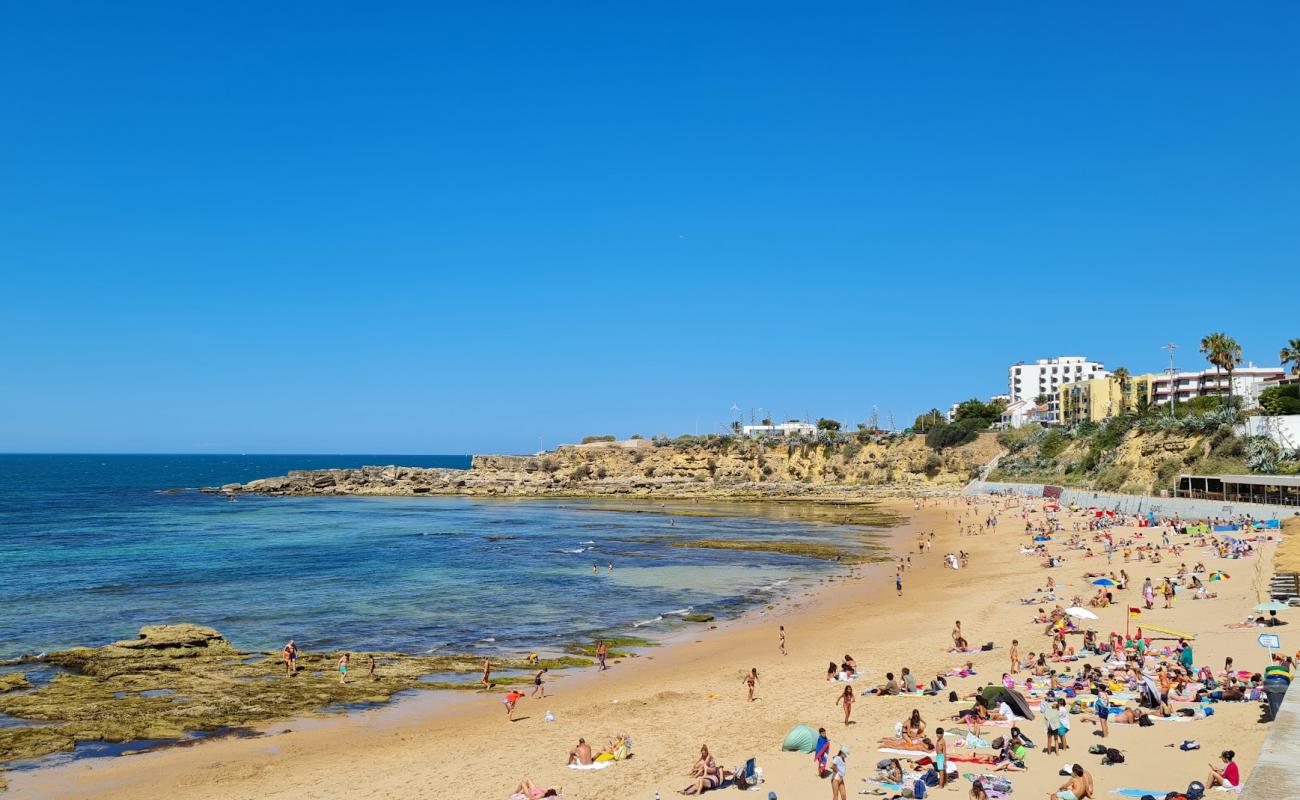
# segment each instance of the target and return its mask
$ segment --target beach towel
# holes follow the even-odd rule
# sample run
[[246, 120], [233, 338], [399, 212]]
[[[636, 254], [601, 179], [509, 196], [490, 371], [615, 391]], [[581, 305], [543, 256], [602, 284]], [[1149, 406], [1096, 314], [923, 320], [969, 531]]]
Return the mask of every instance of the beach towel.
[[596, 761], [588, 765], [570, 764], [568, 768], [580, 770], [600, 770], [612, 765], [615, 762], [612, 760]]
[[1138, 789], [1132, 788], [1116, 788], [1110, 793], [1139, 798], [1150, 795], [1160, 800], [1166, 796], [1169, 792]]

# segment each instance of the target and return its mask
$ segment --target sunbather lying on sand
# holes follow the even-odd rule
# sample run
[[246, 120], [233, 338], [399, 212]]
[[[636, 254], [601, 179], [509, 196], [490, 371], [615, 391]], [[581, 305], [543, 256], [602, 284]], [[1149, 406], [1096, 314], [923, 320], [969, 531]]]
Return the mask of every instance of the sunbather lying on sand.
[[524, 779], [518, 785], [512, 798], [524, 798], [524, 800], [537, 800], [548, 797], [556, 797], [560, 795], [559, 790], [552, 788], [543, 789], [542, 787], [536, 785], [528, 779]]

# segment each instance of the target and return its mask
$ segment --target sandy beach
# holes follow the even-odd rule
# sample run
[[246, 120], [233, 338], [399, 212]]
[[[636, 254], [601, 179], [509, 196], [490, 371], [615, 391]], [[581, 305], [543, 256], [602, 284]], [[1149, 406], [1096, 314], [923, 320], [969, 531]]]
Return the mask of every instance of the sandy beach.
[[[973, 660], [977, 676], [950, 679], [949, 687], [961, 695], [1002, 678], [1012, 638], [1019, 639], [1022, 654], [1049, 646], [1042, 625], [1031, 622], [1037, 607], [1019, 604], [1052, 575], [1060, 586], [1061, 600], [1093, 594], [1084, 572], [1127, 569], [1133, 583], [1091, 624], [1101, 636], [1125, 629], [1127, 605], [1140, 605], [1141, 581], [1172, 576], [1181, 562], [1225, 569], [1232, 577], [1215, 585], [1219, 598], [1195, 601], [1181, 594], [1174, 608], [1146, 611], [1136, 622], [1195, 632], [1195, 664], [1219, 670], [1230, 655], [1239, 669], [1262, 670], [1267, 660], [1253, 629], [1228, 629], [1265, 597], [1272, 544], [1249, 559], [1222, 561], [1201, 547], [1156, 564], [1069, 553], [1065, 565], [1049, 570], [1017, 548], [1028, 541], [1018, 507], [1003, 511], [995, 532], [961, 536], [957, 519], [983, 516], [993, 504], [966, 505], [959, 499], [936, 499], [918, 511], [906, 500], [884, 504], [909, 519], [894, 529], [894, 552], [912, 555], [901, 598], [895, 595], [892, 564], [867, 565], [856, 578], [845, 573], [822, 590], [619, 662], [603, 673], [591, 671], [552, 677], [545, 700], [522, 699], [513, 723], [506, 720], [500, 691], [419, 700], [343, 719], [305, 720], [269, 726], [266, 737], [209, 741], [192, 747], [9, 774], [13, 798], [194, 798], [508, 798], [521, 778], [561, 789], [569, 800], [666, 797], [690, 783], [687, 774], [703, 743], [728, 769], [753, 756], [766, 775], [761, 789], [784, 799], [831, 797], [830, 783], [816, 775], [808, 754], [781, 752], [782, 739], [798, 723], [827, 727], [833, 748], [849, 746], [848, 794], [857, 795], [883, 755], [877, 745], [915, 707], [932, 732], [960, 707], [945, 696], [863, 697], [861, 693], [907, 665], [921, 682]], [[1182, 722], [1159, 720], [1151, 727], [1113, 725], [1107, 744], [1126, 753], [1126, 763], [1105, 767], [1089, 753], [1093, 728], [1074, 717], [1068, 754], [1029, 753], [1027, 772], [1010, 774], [1016, 797], [1043, 797], [1061, 785], [1060, 766], [1077, 760], [1093, 774], [1099, 796], [1121, 787], [1169, 790], [1204, 778], [1221, 749], [1235, 749], [1244, 780], [1266, 732], [1255, 703], [1220, 703], [1213, 717]], [[597, 748], [621, 732], [632, 736], [634, 757], [597, 772], [566, 769], [566, 754], [583, 736]], [[865, 674], [854, 682], [853, 724], [845, 727], [836, 700], [844, 685], [826, 681], [827, 664], [851, 653]], [[949, 654], [951, 628], [957, 619], [974, 647], [992, 640], [994, 650], [967, 655]], [[942, 554], [960, 550], [970, 554], [969, 568], [955, 571], [941, 567]], [[743, 675], [758, 669], [757, 700], [747, 703]], [[917, 535], [934, 531], [933, 550], [917, 554]], [[1057, 555], [1075, 517], [1061, 513], [1066, 529], [1050, 546]], [[1023, 728], [1042, 747], [1042, 722], [1034, 719]], [[1202, 748], [1188, 753], [1167, 746], [1195, 738]], [[778, 625], [786, 627], [789, 655], [778, 652]], [[970, 785], [963, 780], [938, 794], [964, 794]], [[962, 771], [985, 772], [984, 766], [962, 763]], [[1148, 530], [1147, 541], [1158, 540], [1159, 530]], [[990, 738], [1009, 729], [988, 728]]]

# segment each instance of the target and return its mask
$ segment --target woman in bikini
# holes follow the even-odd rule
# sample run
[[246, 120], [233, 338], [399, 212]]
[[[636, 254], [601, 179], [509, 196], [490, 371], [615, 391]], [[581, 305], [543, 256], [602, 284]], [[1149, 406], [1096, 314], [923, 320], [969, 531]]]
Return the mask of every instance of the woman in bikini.
[[854, 691], [852, 685], [847, 685], [838, 699], [836, 704], [842, 706], [844, 710], [844, 723], [846, 726], [850, 724], [850, 717], [851, 711], [854, 701]]
[[346, 653], [339, 659], [338, 666], [340, 675], [339, 680], [340, 684], [346, 683], [347, 670], [350, 664], [350, 653]]
[[745, 677], [743, 682], [747, 689], [749, 703], [755, 700], [754, 694], [758, 677], [756, 667], [754, 667]]
[[923, 742], [926, 725], [922, 719], [918, 709], [913, 709], [908, 719], [904, 722], [902, 734], [904, 739], [913, 744], [919, 744]]

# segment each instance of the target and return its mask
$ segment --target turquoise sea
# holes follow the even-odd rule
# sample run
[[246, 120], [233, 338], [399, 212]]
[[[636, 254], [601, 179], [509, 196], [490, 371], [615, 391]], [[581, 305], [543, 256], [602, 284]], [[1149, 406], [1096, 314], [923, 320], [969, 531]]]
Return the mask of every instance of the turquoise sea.
[[683, 610], [726, 617], [822, 579], [834, 565], [785, 555], [671, 547], [672, 540], [708, 538], [860, 540], [865, 529], [807, 519], [789, 506], [678, 504], [564, 500], [539, 501], [451, 498], [226, 498], [192, 491], [172, 493], [168, 489], [216, 485], [304, 469], [389, 464], [466, 468], [468, 456], [0, 455], [0, 659], [132, 637], [141, 625], [178, 622], [212, 625], [243, 649], [275, 650], [292, 637], [308, 650], [337, 648], [413, 652], [513, 651], [554, 646], [608, 632], [634, 630], [652, 636], [680, 627]]

